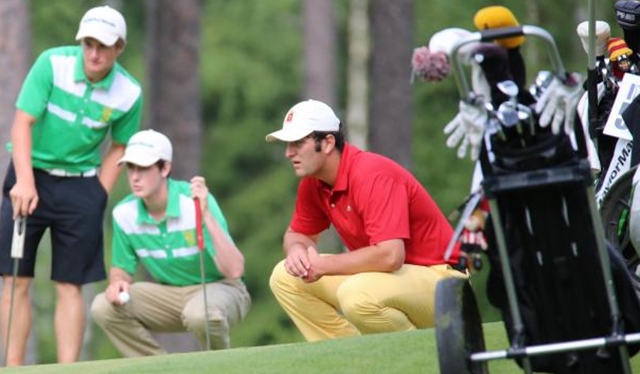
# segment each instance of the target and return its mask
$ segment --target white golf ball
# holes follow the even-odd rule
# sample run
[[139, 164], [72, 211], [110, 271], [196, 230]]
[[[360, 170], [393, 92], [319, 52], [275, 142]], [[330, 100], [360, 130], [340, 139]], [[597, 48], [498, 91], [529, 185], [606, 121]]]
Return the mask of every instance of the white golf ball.
[[128, 292], [120, 292], [118, 296], [120, 302], [124, 304], [128, 302], [130, 300], [130, 296]]

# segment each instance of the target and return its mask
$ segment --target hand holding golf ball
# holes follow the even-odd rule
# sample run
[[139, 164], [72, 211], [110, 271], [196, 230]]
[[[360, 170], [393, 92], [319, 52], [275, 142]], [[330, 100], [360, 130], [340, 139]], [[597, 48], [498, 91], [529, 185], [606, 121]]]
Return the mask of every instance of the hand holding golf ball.
[[118, 299], [122, 304], [126, 304], [130, 299], [130, 296], [128, 292], [124, 291], [123, 291], [118, 294]]

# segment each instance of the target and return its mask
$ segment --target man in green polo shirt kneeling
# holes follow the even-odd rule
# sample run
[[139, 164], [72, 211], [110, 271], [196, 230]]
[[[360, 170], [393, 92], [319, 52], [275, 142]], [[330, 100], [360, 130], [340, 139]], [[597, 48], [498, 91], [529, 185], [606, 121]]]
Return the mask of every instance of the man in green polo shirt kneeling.
[[[151, 130], [137, 132], [129, 141], [124, 155], [118, 164], [126, 164], [127, 176], [132, 193], [117, 204], [113, 211], [113, 229], [112, 266], [109, 272], [109, 284], [105, 292], [97, 295], [92, 304], [93, 317], [124, 356], [129, 357], [163, 354], [167, 353], [149, 332], [175, 332], [190, 331], [202, 342], [205, 349], [224, 349], [230, 347], [229, 328], [242, 320], [250, 307], [250, 297], [241, 279], [244, 272], [244, 258], [230, 236], [225, 218], [214, 197], [209, 193], [203, 177], [195, 176], [190, 182], [174, 180], [168, 177], [171, 171], [172, 149], [169, 139], [161, 133]], [[204, 244], [204, 274], [200, 269], [195, 198], [200, 202]], [[138, 264], [142, 264], [157, 282], [133, 282], [133, 276]], [[203, 273], [205, 278], [206, 298], [201, 283]], [[210, 347], [205, 346], [207, 330], [210, 336]]]

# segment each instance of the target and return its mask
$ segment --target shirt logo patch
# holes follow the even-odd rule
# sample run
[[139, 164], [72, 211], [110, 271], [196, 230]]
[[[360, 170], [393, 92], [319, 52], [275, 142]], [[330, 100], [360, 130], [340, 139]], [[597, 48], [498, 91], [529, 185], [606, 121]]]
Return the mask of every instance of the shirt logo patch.
[[195, 236], [193, 230], [187, 230], [189, 231], [185, 231], [183, 235], [186, 242], [188, 246], [194, 246], [196, 245], [196, 241]]
[[102, 115], [100, 121], [105, 123], [108, 122], [113, 112], [113, 110], [112, 108], [108, 108], [104, 107], [103, 110]]

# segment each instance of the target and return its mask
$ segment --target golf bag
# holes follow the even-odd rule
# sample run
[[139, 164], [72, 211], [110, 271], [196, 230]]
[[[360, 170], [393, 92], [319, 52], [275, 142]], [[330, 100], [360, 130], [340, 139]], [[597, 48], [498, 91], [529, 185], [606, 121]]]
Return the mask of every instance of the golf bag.
[[[489, 301], [501, 310], [512, 348], [549, 344], [607, 336], [613, 338], [640, 331], [640, 306], [623, 259], [615, 248], [605, 246], [593, 197], [592, 184], [588, 162], [578, 151], [573, 149], [569, 136], [538, 130], [523, 142], [523, 137], [515, 136], [499, 139], [494, 135], [490, 140], [491, 150], [482, 153], [485, 196], [490, 199], [492, 218], [485, 232], [489, 246], [488, 255], [491, 266], [487, 287]], [[590, 350], [572, 350], [529, 358], [532, 370], [556, 373], [621, 373], [623, 369], [618, 351], [623, 346], [631, 356], [640, 348], [637, 344], [628, 346], [622, 343]], [[514, 320], [513, 305], [509, 304], [507, 287], [512, 287], [520, 316]], [[511, 275], [505, 278], [502, 261], [507, 257]], [[506, 256], [499, 254], [501, 242]], [[521, 366], [523, 359], [515, 358]], [[513, 284], [507, 285], [508, 278]]]

